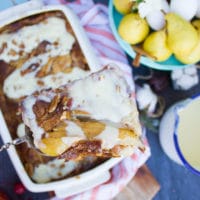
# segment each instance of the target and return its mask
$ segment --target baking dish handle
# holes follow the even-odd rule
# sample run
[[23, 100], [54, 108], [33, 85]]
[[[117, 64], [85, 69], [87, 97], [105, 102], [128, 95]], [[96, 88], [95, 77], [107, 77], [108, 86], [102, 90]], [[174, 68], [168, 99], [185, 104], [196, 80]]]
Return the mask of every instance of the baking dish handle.
[[68, 186], [67, 188], [57, 189], [54, 191], [56, 196], [56, 197], [61, 198], [65, 198], [73, 195], [78, 194], [85, 191], [95, 187], [109, 180], [111, 176], [109, 171], [108, 170], [101, 173], [96, 173], [91, 176], [93, 177], [82, 177], [77, 176], [78, 181], [78, 185], [77, 182], [73, 185], [70, 187]]
[[40, 0], [31, 0], [29, 1], [28, 1], [24, 3], [16, 5], [12, 7], [10, 7], [0, 12], [0, 22], [6, 21], [6, 22], [10, 19], [11, 21], [17, 18], [21, 17], [21, 15], [23, 15], [30, 11], [35, 10], [33, 9], [38, 9], [44, 6], [43, 2]]

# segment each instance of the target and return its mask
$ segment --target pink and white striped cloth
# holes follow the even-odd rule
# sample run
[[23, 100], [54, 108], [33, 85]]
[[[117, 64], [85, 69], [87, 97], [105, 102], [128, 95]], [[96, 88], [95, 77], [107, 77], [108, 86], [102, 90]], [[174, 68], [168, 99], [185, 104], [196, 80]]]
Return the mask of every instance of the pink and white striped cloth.
[[[101, 4], [95, 4], [90, 0], [77, 0], [70, 3], [66, 0], [43, 0], [45, 4], [65, 4], [70, 7], [77, 14], [80, 19], [80, 21], [86, 32], [96, 53], [97, 56], [103, 58], [102, 61], [105, 58], [118, 61], [123, 63], [125, 75], [130, 76], [126, 79], [130, 79], [131, 70], [129, 66], [128, 67], [128, 62], [125, 54], [116, 41], [113, 35], [109, 26], [108, 16], [108, 12], [107, 7]], [[73, 196], [67, 197], [63, 200], [108, 200], [114, 198], [129, 182], [133, 177], [137, 171], [146, 161], [150, 155], [150, 149], [146, 138], [144, 138], [144, 143], [146, 146], [146, 150], [143, 154], [139, 151], [135, 153], [131, 156], [124, 159], [110, 170], [111, 176], [110, 180], [89, 190]], [[60, 200], [56, 196], [50, 200]]]
[[109, 26], [108, 15], [107, 7], [105, 5], [99, 4], [95, 4], [90, 0], [77, 0], [72, 3], [65, 3], [68, 1], [62, 0], [44, 0], [45, 5], [46, 4], [65, 4], [70, 7], [71, 7], [73, 11], [77, 14], [79, 18], [81, 23], [85, 30], [95, 50], [98, 57], [106, 57], [123, 62], [123, 63], [127, 63], [127, 59], [124, 53], [119, 45], [116, 41], [113, 35]]

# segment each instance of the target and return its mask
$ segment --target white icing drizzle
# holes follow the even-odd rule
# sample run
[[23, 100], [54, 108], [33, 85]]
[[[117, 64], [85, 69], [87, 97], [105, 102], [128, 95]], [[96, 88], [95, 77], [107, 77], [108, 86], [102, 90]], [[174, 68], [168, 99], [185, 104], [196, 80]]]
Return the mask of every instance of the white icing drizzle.
[[67, 124], [66, 128], [67, 136], [71, 137], [78, 136], [83, 137], [85, 136], [83, 131], [80, 126], [79, 126], [74, 122], [67, 120], [66, 123]]
[[62, 137], [62, 142], [66, 145], [67, 145], [68, 148], [70, 148], [73, 144], [78, 142], [83, 139], [85, 139], [85, 137], [79, 137], [73, 136], [75, 137], [68, 136], [70, 137]]
[[71, 84], [69, 88], [69, 95], [73, 100], [72, 109], [78, 109], [83, 110], [90, 113], [91, 117], [98, 120], [104, 120], [105, 118], [111, 121], [116, 123], [121, 122], [122, 118], [129, 115], [133, 108], [133, 103], [129, 95], [128, 86], [124, 79], [118, 70], [112, 68], [110, 69], [104, 70], [98, 73], [95, 73], [90, 76], [86, 77], [85, 79], [79, 80]]
[[[5, 94], [10, 98], [14, 98], [14, 99], [29, 95], [30, 95], [36, 91], [39, 91], [45, 88], [56, 88], [69, 82], [73, 80], [82, 78], [88, 75], [89, 72], [83, 70], [77, 67], [76, 67], [74, 68], [73, 68], [72, 72], [66, 74], [61, 72], [60, 72], [56, 74], [46, 76], [42, 78], [38, 78], [31, 75], [32, 74], [27, 74], [23, 76], [20, 75], [20, 69], [15, 70], [12, 74], [8, 76], [6, 80], [4, 82], [3, 89]], [[38, 81], [42, 81], [44, 84], [42, 85], [38, 84]], [[28, 85], [27, 83], [28, 80]]]
[[56, 159], [49, 162], [45, 164], [40, 164], [36, 167], [34, 168], [34, 172], [32, 176], [33, 180], [34, 180], [38, 183], [45, 183], [50, 181], [53, 179], [58, 179], [63, 177], [69, 174], [75, 170], [78, 167], [79, 163], [74, 161], [69, 161], [67, 162], [63, 159]]
[[[48, 62], [49, 58], [62, 55], [67, 55], [71, 49], [73, 44], [75, 41], [74, 37], [69, 33], [68, 33], [66, 29], [64, 20], [59, 18], [54, 17], [50, 17], [43, 22], [35, 25], [24, 27], [15, 33], [5, 34], [0, 35], [0, 46], [5, 42], [4, 39], [10, 37], [8, 41], [7, 47], [0, 56], [0, 59], [4, 59], [6, 61], [10, 61], [11, 57], [8, 53], [9, 49], [13, 49], [10, 48], [17, 45], [10, 40], [18, 41], [19, 44], [22, 36], [24, 45], [26, 45], [24, 49], [28, 52], [30, 52], [41, 42], [45, 40], [51, 42], [47, 46], [47, 52], [38, 55], [30, 58], [22, 65], [20, 69], [14, 70], [5, 80], [3, 86], [3, 90], [6, 95], [10, 98], [16, 99], [28, 95], [30, 95], [36, 91], [46, 88], [56, 88], [73, 80], [82, 78], [90, 73], [83, 70], [78, 67], [74, 66], [72, 72], [68, 73], [64, 73], [60, 72], [55, 74], [48, 75], [41, 78], [36, 77], [37, 72]], [[23, 75], [21, 72], [32, 66], [36, 64], [40, 65], [36, 69], [31, 72], [27, 73]], [[21, 49], [14, 49], [18, 52]], [[57, 45], [54, 45], [54, 42], [57, 42]]]
[[18, 137], [22, 137], [25, 136], [25, 127], [24, 123], [20, 123], [17, 128], [17, 135]]
[[45, 183], [51, 181], [51, 180], [60, 179], [66, 176], [71, 174], [73, 171], [78, 170], [78, 171], [82, 170], [82, 171], [89, 167], [87, 166], [89, 165], [90, 167], [92, 162], [93, 164], [96, 160], [96, 158], [92, 157], [87, 157], [83, 159], [77, 162], [78, 161], [66, 161], [63, 159], [55, 159], [48, 162], [44, 164], [40, 164], [36, 167], [34, 169], [32, 177], [34, 181], [35, 181], [38, 183]]
[[[71, 34], [67, 32], [64, 20], [60, 18], [56, 17], [49, 17], [49, 18], [37, 24], [29, 26], [26, 26], [22, 28], [16, 32], [12, 33], [2, 33], [0, 36], [0, 47], [3, 47], [3, 44], [6, 44], [6, 46], [3, 50], [3, 51], [0, 55], [0, 61], [1, 59], [7, 62], [8, 62], [19, 59], [19, 54], [22, 50], [23, 53], [22, 56], [27, 54], [31, 52], [34, 48], [36, 48], [39, 43], [45, 40], [51, 42], [52, 44], [56, 42], [57, 43], [59, 48], [51, 48], [54, 46], [49, 46], [49, 50], [50, 50], [53, 56], [58, 55], [63, 55], [67, 54], [70, 50], [74, 42], [74, 38]], [[15, 51], [16, 55], [9, 53], [11, 50]]]
[[[41, 137], [44, 132], [43, 128], [42, 128], [37, 124], [36, 117], [33, 111], [33, 109], [29, 109], [30, 107], [32, 108], [36, 101], [36, 98], [32, 96], [30, 96], [26, 98], [26, 100], [23, 105], [24, 112], [22, 112], [22, 117], [25, 125], [28, 125], [26, 126], [31, 127], [31, 130], [33, 134], [34, 142], [35, 146], [38, 147], [41, 139]], [[23, 115], [25, 114], [26, 116]]]
[[67, 120], [65, 121], [67, 125], [66, 128], [67, 137], [63, 137], [62, 139], [63, 143], [64, 143], [69, 147], [71, 147], [72, 144], [84, 139], [86, 139], [86, 137], [83, 131], [80, 126], [79, 126], [75, 123], [71, 121]]
[[120, 143], [119, 133], [119, 129], [115, 128], [116, 127], [106, 126], [104, 130], [97, 136], [96, 135], [95, 139], [98, 139], [102, 141], [102, 148], [105, 149], [110, 149], [114, 147], [116, 145]]

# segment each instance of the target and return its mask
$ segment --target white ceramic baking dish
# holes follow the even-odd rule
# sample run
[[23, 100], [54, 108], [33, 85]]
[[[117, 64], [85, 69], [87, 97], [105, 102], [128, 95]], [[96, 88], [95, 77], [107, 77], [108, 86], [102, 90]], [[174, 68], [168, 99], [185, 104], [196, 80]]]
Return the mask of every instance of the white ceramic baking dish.
[[[32, 181], [26, 172], [14, 146], [8, 149], [8, 153], [16, 171], [21, 180], [28, 190], [35, 192], [41, 192], [54, 191], [57, 197], [61, 198], [75, 194], [79, 193], [102, 183], [108, 180], [110, 177], [109, 169], [111, 168], [119, 162], [120, 162], [121, 158], [110, 159], [102, 164], [86, 172], [74, 177], [68, 178], [61, 180], [43, 184], [39, 184]], [[79, 21], [75, 14], [71, 10], [65, 6], [51, 5], [53, 6], [45, 6], [39, 1], [34, 0], [8, 9], [0, 13], [0, 28], [10, 23], [28, 16], [34, 15], [40, 13], [51, 11], [62, 11], [65, 15], [71, 25], [83, 52], [88, 62], [91, 71], [95, 71], [100, 67], [99, 62], [93, 53], [93, 50], [85, 33], [83, 29], [79, 23]], [[9, 142], [12, 140], [7, 126], [4, 119], [2, 112], [0, 110], [0, 134], [2, 138], [4, 143]], [[109, 60], [104, 60], [104, 65], [110, 62]]]

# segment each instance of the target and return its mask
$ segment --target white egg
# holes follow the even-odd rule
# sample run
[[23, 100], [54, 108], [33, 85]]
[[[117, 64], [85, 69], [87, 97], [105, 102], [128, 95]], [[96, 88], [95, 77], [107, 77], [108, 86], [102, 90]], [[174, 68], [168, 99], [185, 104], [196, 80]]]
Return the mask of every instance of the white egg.
[[171, 0], [170, 4], [170, 8], [171, 12], [173, 12], [181, 16], [185, 19], [189, 21], [194, 17], [197, 11], [198, 6], [198, 2], [199, 0]]
[[198, 6], [196, 14], [196, 17], [200, 18], [200, 1], [198, 1]]
[[147, 23], [148, 23], [150, 27], [154, 30], [161, 30], [165, 25], [165, 20], [163, 12], [158, 10], [158, 11], [151, 12], [151, 13], [146, 16]]

